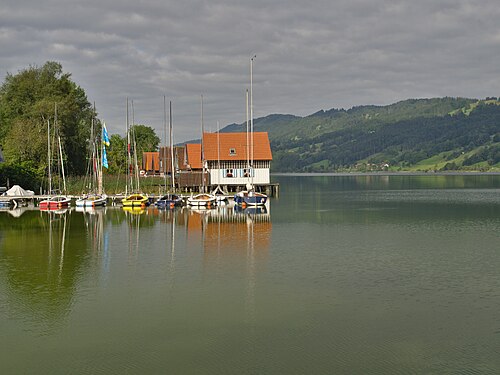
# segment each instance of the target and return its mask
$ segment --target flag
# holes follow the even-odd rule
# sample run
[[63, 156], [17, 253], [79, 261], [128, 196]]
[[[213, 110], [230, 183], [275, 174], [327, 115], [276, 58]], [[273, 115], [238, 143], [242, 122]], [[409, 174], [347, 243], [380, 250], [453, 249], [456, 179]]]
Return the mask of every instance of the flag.
[[107, 157], [106, 149], [107, 148], [103, 147], [102, 158], [102, 165], [103, 167], [108, 168], [108, 164]]
[[110, 145], [110, 141], [108, 135], [107, 129], [106, 128], [105, 123], [103, 123], [102, 140], [105, 145], [108, 146]]

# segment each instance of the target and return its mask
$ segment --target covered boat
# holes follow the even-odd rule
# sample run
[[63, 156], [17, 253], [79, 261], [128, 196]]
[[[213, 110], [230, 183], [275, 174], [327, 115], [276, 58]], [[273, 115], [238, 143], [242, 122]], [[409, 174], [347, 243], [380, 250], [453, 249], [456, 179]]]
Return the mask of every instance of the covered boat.
[[45, 210], [50, 209], [50, 210], [55, 209], [65, 208], [69, 206], [70, 204], [71, 199], [69, 197], [62, 195], [57, 195], [45, 200], [44, 200], [39, 203], [39, 207], [41, 210]]
[[234, 197], [234, 201], [236, 205], [247, 206], [264, 206], [267, 201], [267, 195], [260, 193], [258, 193], [253, 190], [245, 190], [237, 193]]
[[92, 194], [87, 194], [89, 195], [85, 195], [80, 198], [76, 200], [76, 206], [79, 207], [95, 207], [104, 206], [106, 205], [107, 197], [106, 195]]
[[155, 202], [155, 206], [159, 208], [174, 208], [174, 207], [182, 205], [182, 199], [179, 195], [175, 194], [170, 194], [170, 193], [163, 196]]
[[187, 204], [191, 206], [205, 206], [207, 207], [216, 206], [217, 199], [215, 195], [203, 193], [187, 198]]
[[130, 195], [123, 199], [122, 200], [122, 205], [125, 207], [144, 207], [149, 205], [149, 200], [147, 195], [140, 193], [136, 193]]

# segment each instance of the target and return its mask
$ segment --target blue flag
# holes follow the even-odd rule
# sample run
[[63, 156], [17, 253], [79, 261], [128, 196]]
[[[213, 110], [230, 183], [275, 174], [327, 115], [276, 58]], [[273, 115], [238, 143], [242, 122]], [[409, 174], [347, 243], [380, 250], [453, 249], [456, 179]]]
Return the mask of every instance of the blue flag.
[[105, 145], [108, 146], [110, 145], [110, 141], [108, 135], [107, 129], [106, 128], [105, 123], [103, 123], [102, 140]]
[[108, 168], [108, 164], [107, 157], [106, 149], [107, 148], [103, 147], [102, 158], [102, 165], [103, 167]]

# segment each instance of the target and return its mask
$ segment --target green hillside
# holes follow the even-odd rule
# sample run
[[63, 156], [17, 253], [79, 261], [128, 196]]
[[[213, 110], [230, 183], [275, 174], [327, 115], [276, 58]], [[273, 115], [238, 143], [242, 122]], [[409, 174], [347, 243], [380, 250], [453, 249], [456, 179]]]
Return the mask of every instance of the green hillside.
[[[287, 115], [271, 115], [254, 121], [255, 131], [268, 131], [274, 156], [272, 169], [276, 172], [325, 172], [353, 170], [358, 171], [385, 170], [407, 170], [411, 171], [450, 170], [500, 171], [500, 103], [495, 97], [484, 100], [457, 98], [438, 98], [434, 99], [412, 99], [385, 106], [358, 106], [348, 110], [340, 109], [323, 110], [306, 117]], [[245, 131], [245, 124], [227, 126], [223, 131]]]

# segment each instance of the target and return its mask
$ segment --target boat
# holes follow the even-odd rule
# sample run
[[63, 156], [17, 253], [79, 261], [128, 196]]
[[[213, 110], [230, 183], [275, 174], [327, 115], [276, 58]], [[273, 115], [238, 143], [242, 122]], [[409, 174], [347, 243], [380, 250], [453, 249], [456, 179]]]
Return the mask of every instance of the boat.
[[[56, 194], [58, 195], [51, 196], [47, 199], [43, 200], [39, 203], [39, 209], [44, 210], [60, 209], [62, 208], [69, 207], [71, 200], [69, 197], [63, 194]], [[52, 185], [51, 162], [52, 162], [51, 153], [50, 130], [50, 122], [48, 119], [47, 124], [47, 134], [48, 154], [47, 152], [48, 160], [48, 172], [49, 194], [53, 194]], [[61, 140], [58, 135], [58, 151], [60, 159], [59, 160], [61, 168], [60, 170], [62, 174], [63, 188], [63, 192], [66, 192], [66, 187], [64, 169], [64, 164], [63, 160], [62, 151]], [[54, 124], [55, 128], [57, 124], [57, 104], [55, 107]]]
[[217, 203], [216, 197], [214, 195], [205, 193], [201, 193], [187, 198], [187, 204], [191, 206], [213, 207], [215, 207]]
[[123, 206], [126, 207], [145, 207], [149, 205], [150, 204], [148, 196], [144, 194], [140, 193], [135, 193], [130, 195], [129, 195], [121, 201]]
[[70, 207], [69, 206], [70, 202], [71, 201], [69, 197], [62, 195], [56, 195], [40, 202], [39, 205], [40, 210], [53, 210]]
[[204, 157], [204, 149], [203, 136], [204, 132], [203, 109], [203, 95], [201, 95], [201, 151], [202, 173], [202, 182], [201, 193], [187, 198], [187, 203], [189, 206], [206, 207], [214, 207], [217, 203], [217, 199], [215, 195], [210, 193], [206, 193], [206, 184], [205, 179], [206, 165]]
[[170, 193], [167, 194], [163, 196], [155, 202], [155, 206], [159, 208], [172, 208], [183, 205], [182, 204], [182, 197], [176, 194]]
[[[182, 205], [182, 196], [169, 192], [163, 196], [154, 203], [157, 208], [173, 208]], [[173, 147], [172, 124], [172, 103], [170, 100], [169, 107], [169, 142], [171, 166], [171, 190], [175, 192], [175, 176], [174, 153]], [[166, 143], [166, 107], [165, 98], [164, 96], [165, 130], [165, 145]], [[165, 165], [164, 169], [165, 187], [165, 191], [167, 188], [167, 169]]]
[[82, 196], [78, 199], [76, 201], [76, 206], [79, 207], [101, 207], [106, 205], [107, 200], [107, 196], [103, 195], [95, 194], [88, 194]]
[[[234, 202], [236, 205], [247, 206], [262, 206], [266, 204], [268, 198], [266, 194], [260, 193], [255, 191], [255, 187], [253, 183], [253, 178], [254, 172], [251, 173], [251, 181], [248, 182], [245, 190], [238, 192], [234, 197]], [[256, 56], [253, 56], [250, 60], [250, 145], [251, 155], [246, 157], [251, 159], [247, 160], [248, 170], [254, 169], [253, 168], [254, 145], [253, 138], [253, 62]], [[248, 107], [248, 93], [247, 95], [247, 109]], [[248, 133], [248, 124], [247, 126], [247, 135]], [[248, 123], [248, 115], [247, 116], [247, 125]], [[248, 108], [246, 113], [248, 114]]]
[[[127, 146], [128, 174], [125, 198], [121, 200], [123, 207], [144, 207], [149, 206], [150, 202], [149, 197], [141, 192], [140, 193], [139, 180], [139, 171], [136, 152], [137, 148], [135, 141], [135, 135], [131, 136], [131, 128], [129, 125], [129, 114], [128, 97], [127, 99], [127, 113], [126, 117], [127, 133]], [[132, 166], [131, 141], [133, 139], [134, 161], [134, 166]], [[129, 194], [129, 185], [133, 192]], [[134, 171], [134, 176], [133, 178], [132, 171]], [[134, 184], [134, 178], [135, 180], [135, 187]], [[134, 122], [133, 118], [132, 122]], [[132, 105], [133, 107], [133, 100]]]
[[96, 207], [105, 206], [107, 201], [107, 196], [103, 192], [103, 167], [108, 168], [105, 146], [110, 144], [107, 131], [104, 122], [101, 131], [101, 137], [94, 137], [94, 130], [95, 122], [93, 116], [92, 120], [91, 131], [91, 146], [89, 163], [89, 170], [93, 171], [89, 173], [90, 179], [89, 192], [81, 196], [76, 202], [76, 207]]
[[247, 206], [262, 206], [266, 204], [267, 200], [267, 195], [260, 193], [254, 191], [254, 189], [248, 189], [243, 191], [238, 192], [234, 197], [234, 201], [236, 205]]

